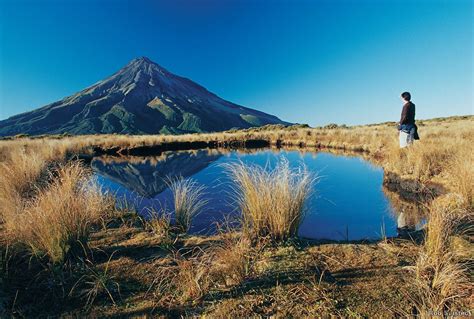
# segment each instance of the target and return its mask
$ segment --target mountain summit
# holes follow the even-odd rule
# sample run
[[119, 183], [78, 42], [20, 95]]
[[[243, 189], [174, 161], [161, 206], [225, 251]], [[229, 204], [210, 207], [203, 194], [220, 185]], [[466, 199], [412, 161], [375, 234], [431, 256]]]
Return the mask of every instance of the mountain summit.
[[233, 128], [245, 128], [270, 124], [286, 124], [277, 117], [232, 103], [219, 97], [193, 81], [176, 75], [145, 57], [132, 59], [127, 65], [111, 76], [73, 95], [35, 110], [14, 116], [0, 122], [0, 135], [4, 136], [25, 133], [32, 135], [69, 133], [76, 134], [115, 133], [142, 134], [206, 132], [221, 131]]

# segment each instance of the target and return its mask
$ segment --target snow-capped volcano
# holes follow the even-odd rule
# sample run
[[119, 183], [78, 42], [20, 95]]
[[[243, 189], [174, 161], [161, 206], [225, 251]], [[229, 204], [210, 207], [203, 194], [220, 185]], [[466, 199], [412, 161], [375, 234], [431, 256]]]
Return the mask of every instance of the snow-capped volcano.
[[73, 134], [115, 133], [144, 134], [200, 132], [220, 131], [235, 128], [245, 128], [270, 124], [286, 124], [275, 116], [234, 104], [219, 97], [193, 81], [176, 75], [145, 57], [131, 60], [127, 65], [111, 76], [73, 95], [30, 112], [17, 115], [0, 122], [0, 135], [4, 136], [25, 133], [32, 135], [68, 133]]

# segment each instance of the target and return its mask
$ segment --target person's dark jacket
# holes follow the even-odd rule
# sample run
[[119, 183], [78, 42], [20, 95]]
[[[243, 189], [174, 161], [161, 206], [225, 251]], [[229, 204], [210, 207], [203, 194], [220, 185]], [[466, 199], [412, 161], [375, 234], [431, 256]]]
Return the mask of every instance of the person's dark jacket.
[[414, 139], [419, 141], [418, 128], [415, 123], [415, 104], [410, 101], [406, 103], [405, 103], [402, 110], [401, 117], [399, 124], [399, 130], [406, 131], [407, 133], [411, 131], [412, 127], [414, 130]]
[[399, 121], [400, 125], [406, 124], [413, 125], [415, 124], [415, 104], [409, 101], [410, 102], [405, 103], [402, 110], [400, 122]]

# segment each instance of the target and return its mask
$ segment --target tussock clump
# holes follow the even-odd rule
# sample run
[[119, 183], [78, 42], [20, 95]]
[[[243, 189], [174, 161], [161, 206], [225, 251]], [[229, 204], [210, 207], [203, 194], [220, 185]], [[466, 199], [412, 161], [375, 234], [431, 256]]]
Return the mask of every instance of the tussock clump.
[[457, 146], [455, 144], [437, 145], [440, 142], [434, 143], [429, 141], [419, 145], [416, 144], [410, 147], [403, 149], [401, 149], [396, 146], [387, 152], [388, 163], [391, 170], [403, 176], [408, 176], [421, 182], [424, 183], [443, 172], [446, 168], [452, 165], [453, 156], [457, 152], [453, 149]]
[[449, 252], [451, 248], [451, 237], [454, 235], [464, 235], [464, 230], [469, 227], [468, 223], [470, 222], [472, 227], [473, 216], [474, 212], [470, 209], [466, 209], [466, 202], [464, 198], [457, 194], [449, 194], [436, 198], [428, 207], [428, 223], [425, 240], [424, 247], [428, 254], [435, 259], [442, 259], [444, 253]]
[[224, 235], [224, 241], [216, 246], [197, 248], [189, 250], [184, 249], [176, 251], [174, 255], [171, 259], [171, 265], [163, 266], [159, 265], [155, 272], [155, 277], [150, 288], [158, 299], [158, 303], [164, 307], [176, 306], [176, 304], [197, 303], [208, 294], [211, 289], [234, 286], [242, 283], [247, 278], [253, 270], [253, 263], [257, 257], [256, 250], [252, 245], [251, 241], [247, 238], [235, 233], [228, 233]]
[[144, 225], [145, 229], [152, 232], [158, 236], [161, 237], [167, 237], [169, 233], [170, 229], [170, 215], [165, 212], [160, 213], [156, 212], [152, 212], [151, 214], [150, 212], [150, 218], [144, 221]]
[[213, 276], [214, 280], [226, 286], [241, 284], [252, 272], [253, 262], [256, 257], [256, 250], [248, 238], [240, 236], [232, 236], [235, 235], [231, 233], [224, 237], [224, 242], [212, 250], [211, 276]]
[[2, 189], [2, 193], [5, 191], [14, 191], [20, 194], [27, 192], [33, 187], [33, 184], [39, 176], [46, 164], [42, 157], [35, 153], [31, 154], [27, 154], [24, 150], [19, 149], [9, 155], [11, 159], [0, 163], [0, 172], [2, 179], [0, 186]]
[[451, 176], [453, 180], [453, 187], [455, 192], [456, 192], [464, 198], [465, 202], [465, 208], [474, 211], [474, 155], [472, 155], [472, 150], [469, 148], [464, 148], [464, 151], [459, 151], [454, 158], [452, 164], [448, 167], [448, 171]]
[[89, 309], [96, 300], [101, 298], [109, 299], [115, 306], [117, 297], [120, 297], [120, 286], [115, 277], [109, 270], [110, 262], [113, 255], [111, 255], [103, 270], [96, 267], [89, 261], [84, 264], [85, 268], [85, 273], [77, 281], [71, 289], [69, 293], [69, 297], [77, 297], [85, 301], [85, 308]]
[[0, 163], [0, 221], [7, 224], [11, 220], [11, 216], [14, 216], [22, 212], [25, 198], [31, 197], [32, 193], [37, 189], [35, 183], [40, 175], [45, 165], [43, 159], [35, 154], [27, 154], [21, 150], [17, 150], [14, 154], [10, 153], [11, 159]]
[[452, 195], [435, 201], [430, 205], [429, 222], [424, 245], [416, 262], [415, 266], [411, 267], [411, 291], [407, 295], [412, 301], [417, 311], [422, 318], [431, 318], [434, 312], [442, 313], [447, 310], [459, 310], [462, 304], [462, 299], [468, 297], [470, 284], [467, 266], [460, 261], [451, 244], [451, 238], [455, 233], [460, 221], [472, 213], [462, 208], [462, 202], [454, 200]]
[[145, 230], [151, 232], [156, 236], [161, 239], [161, 245], [172, 245], [172, 235], [171, 218], [170, 214], [164, 211], [158, 212], [152, 211], [149, 216], [149, 219], [144, 220], [143, 223]]
[[192, 220], [208, 202], [207, 200], [203, 198], [205, 186], [199, 185], [195, 180], [189, 179], [178, 178], [176, 179], [169, 179], [168, 184], [173, 196], [175, 216], [176, 226], [178, 231], [187, 232], [190, 228]]
[[209, 265], [201, 261], [181, 259], [177, 259], [177, 263], [178, 271], [176, 276], [174, 282], [180, 293], [179, 299], [183, 302], [190, 301], [195, 301], [200, 299], [207, 293], [210, 286], [209, 275]]
[[208, 291], [212, 284], [209, 276], [210, 266], [210, 258], [201, 251], [197, 256], [184, 256], [177, 252], [173, 258], [173, 266], [169, 267], [160, 267], [156, 270], [154, 279], [150, 290], [153, 290], [160, 306], [167, 307], [172, 307], [178, 304], [184, 304], [190, 302], [195, 303], [204, 296]]
[[315, 178], [306, 168], [290, 169], [288, 161], [284, 160], [278, 163], [276, 167], [270, 170], [256, 165], [247, 165], [243, 163], [231, 164], [227, 166], [229, 173], [235, 184], [236, 201], [242, 213], [244, 231], [254, 237], [263, 237], [268, 236], [277, 241], [284, 240], [297, 235], [298, 229], [306, 211], [306, 202], [313, 189]]
[[87, 246], [87, 241], [92, 227], [108, 212], [114, 211], [113, 201], [103, 195], [96, 184], [89, 179], [89, 172], [78, 163], [62, 165], [57, 171], [57, 176], [49, 186], [42, 190], [30, 201], [24, 205], [24, 211], [15, 215], [10, 215], [6, 224], [8, 234], [13, 243], [20, 243], [25, 245], [36, 255], [46, 255], [54, 263], [62, 263], [68, 254], [80, 252]]
[[467, 275], [467, 271], [466, 267], [456, 261], [454, 257], [451, 253], [446, 253], [442, 259], [434, 260], [425, 250], [419, 256], [415, 266], [411, 268], [412, 274], [412, 291], [408, 294], [421, 318], [432, 318], [433, 312], [438, 313], [442, 313], [447, 310], [458, 310], [462, 304], [461, 299], [469, 296], [470, 281]]

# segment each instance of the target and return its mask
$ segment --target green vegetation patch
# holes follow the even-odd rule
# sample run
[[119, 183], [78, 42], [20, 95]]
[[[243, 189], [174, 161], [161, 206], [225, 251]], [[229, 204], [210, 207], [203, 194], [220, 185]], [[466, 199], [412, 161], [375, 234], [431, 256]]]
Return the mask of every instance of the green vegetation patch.
[[177, 127], [180, 129], [185, 131], [189, 131], [202, 132], [201, 125], [201, 119], [197, 116], [191, 113], [187, 112], [183, 113], [183, 122]]
[[251, 125], [258, 126], [262, 125], [262, 124], [261, 120], [257, 117], [253, 115], [245, 114], [241, 114], [240, 117], [245, 121], [251, 124]]
[[161, 99], [157, 98], [155, 98], [147, 104], [149, 107], [158, 111], [163, 114], [166, 119], [170, 121], [176, 121], [178, 117], [178, 115], [176, 111], [171, 107], [165, 104]]

